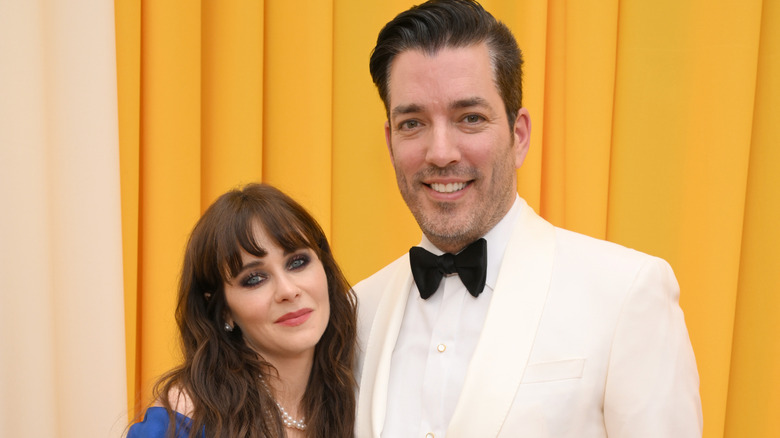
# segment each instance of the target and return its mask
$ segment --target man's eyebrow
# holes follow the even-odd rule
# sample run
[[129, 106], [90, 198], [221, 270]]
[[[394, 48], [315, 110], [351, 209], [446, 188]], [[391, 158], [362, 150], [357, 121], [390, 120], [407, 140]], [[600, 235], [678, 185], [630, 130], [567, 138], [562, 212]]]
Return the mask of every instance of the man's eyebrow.
[[472, 97], [470, 98], [458, 100], [449, 105], [451, 109], [460, 109], [474, 107], [490, 107], [488, 101], [483, 98], [479, 97]]
[[[490, 105], [486, 99], [479, 97], [472, 97], [470, 98], [462, 99], [455, 101], [450, 104], [450, 109], [459, 109], [475, 107], [489, 107]], [[391, 114], [391, 119], [404, 115], [414, 113], [418, 113], [424, 111], [424, 106], [417, 104], [409, 104], [407, 105], [399, 105], [392, 109]]]
[[412, 113], [422, 112], [423, 108], [421, 105], [415, 104], [409, 104], [407, 105], [400, 105], [393, 108], [391, 114], [392, 118]]

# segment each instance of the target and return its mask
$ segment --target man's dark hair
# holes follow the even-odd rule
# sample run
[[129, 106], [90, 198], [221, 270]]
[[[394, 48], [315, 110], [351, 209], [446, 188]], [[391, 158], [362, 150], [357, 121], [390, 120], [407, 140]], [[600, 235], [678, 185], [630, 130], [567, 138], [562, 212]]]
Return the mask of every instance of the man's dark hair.
[[401, 13], [385, 25], [378, 35], [377, 43], [371, 55], [369, 67], [374, 82], [383, 101], [389, 120], [389, 70], [395, 56], [407, 50], [418, 49], [429, 55], [434, 55], [442, 48], [457, 48], [466, 47], [485, 42], [489, 51], [495, 83], [503, 101], [511, 130], [518, 111], [522, 105], [522, 54], [513, 35], [506, 25], [497, 20], [478, 3], [471, 0], [430, 0]]

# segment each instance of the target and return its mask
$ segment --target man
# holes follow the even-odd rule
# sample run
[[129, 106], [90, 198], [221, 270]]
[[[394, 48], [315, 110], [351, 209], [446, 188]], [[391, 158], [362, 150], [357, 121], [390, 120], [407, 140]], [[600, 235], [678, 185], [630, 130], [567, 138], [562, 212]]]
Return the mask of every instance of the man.
[[[468, 0], [430, 1], [400, 14], [381, 31], [369, 67], [387, 111], [385, 135], [401, 194], [424, 233], [420, 245], [355, 287], [359, 299], [360, 381], [356, 437], [370, 437], [675, 437], [701, 436], [702, 422], [697, 370], [683, 315], [678, 303], [679, 290], [670, 266], [661, 259], [557, 228], [538, 217], [516, 193], [516, 170], [522, 164], [529, 146], [530, 117], [521, 104], [521, 54], [510, 31], [477, 4]], [[486, 271], [479, 270], [486, 257]]]

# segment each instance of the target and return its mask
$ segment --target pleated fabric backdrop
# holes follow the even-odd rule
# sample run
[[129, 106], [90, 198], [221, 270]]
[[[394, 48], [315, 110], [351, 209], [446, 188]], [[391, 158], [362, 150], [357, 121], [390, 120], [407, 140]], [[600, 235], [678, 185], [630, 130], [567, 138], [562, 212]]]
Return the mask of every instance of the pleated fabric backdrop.
[[[416, 1], [315, 0], [301, 1], [115, 1], [113, 15], [109, 3], [96, 1], [0, 0], [0, 285], [0, 436], [115, 436], [149, 399], [151, 382], [178, 361], [173, 313], [176, 285], [186, 237], [200, 214], [223, 191], [254, 180], [276, 185], [308, 207], [326, 230], [342, 267], [352, 283], [364, 278], [419, 241], [419, 230], [398, 194], [383, 135], [384, 111], [368, 74], [367, 60], [380, 27]], [[531, 152], [519, 173], [519, 194], [552, 223], [663, 257], [672, 264], [681, 286], [681, 300], [699, 366], [706, 437], [780, 437], [780, 230], [780, 2], [775, 0], [653, 1], [484, 0], [483, 5], [512, 28], [525, 54], [525, 99], [533, 124]]]
[[122, 269], [122, 249], [116, 67], [113, 10], [112, 2], [77, 2], [2, 0], [0, 4], [0, 437], [95, 437], [118, 436], [127, 424], [127, 396]]

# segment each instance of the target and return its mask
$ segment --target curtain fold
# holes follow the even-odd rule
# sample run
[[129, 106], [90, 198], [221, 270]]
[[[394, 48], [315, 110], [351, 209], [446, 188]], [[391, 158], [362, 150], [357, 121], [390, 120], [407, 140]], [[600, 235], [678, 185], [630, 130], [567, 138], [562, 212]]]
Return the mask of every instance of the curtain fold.
[[610, 203], [608, 239], [666, 258], [674, 268], [682, 290], [681, 301], [699, 365], [706, 431], [718, 436], [724, 425], [744, 210], [762, 2], [725, 2], [673, 2], [650, 4], [628, 2], [621, 5], [613, 148], [611, 159]]
[[762, 11], [760, 41], [757, 65], [757, 75], [753, 113], [746, 195], [736, 303], [736, 309], [726, 411], [726, 436], [780, 437], [780, 419], [774, 414], [780, 406], [780, 333], [780, 253], [780, 163], [780, 130], [777, 123], [780, 115], [780, 31], [780, 4], [776, 2], [764, 2]]
[[119, 150], [120, 167], [119, 171], [121, 191], [123, 277], [124, 292], [126, 358], [128, 397], [127, 401], [131, 414], [139, 408], [135, 405], [140, 404], [141, 394], [137, 392], [141, 384], [139, 369], [140, 357], [139, 352], [141, 339], [138, 335], [138, 272], [139, 223], [140, 115], [140, 57], [141, 11], [140, 4], [133, 2], [115, 2], [115, 20], [117, 56], [117, 93], [120, 97], [117, 107], [119, 131], [119, 142], [122, 146]]
[[[780, 307], [777, 297], [780, 238], [772, 229], [780, 209], [780, 159], [774, 151], [780, 134], [778, 96], [778, 5], [771, 0], [661, 1], [649, 3], [609, 0], [601, 2], [484, 0], [483, 5], [512, 28], [525, 55], [524, 104], [532, 114], [532, 147], [519, 175], [518, 191], [529, 204], [554, 224], [663, 257], [673, 265], [681, 286], [681, 301], [699, 365], [706, 437], [776, 436], [780, 424], [770, 413], [780, 408], [777, 325]], [[129, 403], [133, 411], [149, 401], [149, 383], [177, 361], [173, 308], [185, 237], [204, 208], [226, 189], [251, 181], [269, 181], [297, 199], [319, 219], [350, 282], [359, 281], [419, 242], [420, 232], [398, 193], [383, 134], [384, 111], [366, 67], [379, 28], [415, 1], [366, 2], [362, 0], [164, 3], [117, 1], [121, 172]]]
[[334, 149], [332, 128], [333, 94], [333, 3], [308, 1], [303, 3], [289, 2], [267, 2], [265, 6], [266, 15], [265, 28], [267, 37], [264, 47], [264, 142], [263, 180], [279, 187], [308, 208], [330, 237], [333, 169], [332, 158]]
[[118, 435], [126, 425], [127, 411], [124, 323], [117, 102], [113, 4], [82, 1], [67, 4], [41, 0], [0, 2], [0, 211], [0, 333], [0, 436], [38, 436], [69, 437]]
[[202, 2], [201, 13], [202, 27], [200, 31], [202, 83], [199, 90], [202, 94], [201, 111], [201, 156], [202, 160], [201, 205], [203, 209], [220, 195], [238, 184], [261, 180], [263, 176], [263, 141], [264, 75], [265, 60], [263, 56], [256, 56], [264, 51], [265, 14], [262, 2], [253, 1], [233, 2], [207, 2]]
[[182, 2], [178, 4], [145, 0], [141, 5], [141, 25], [139, 177], [138, 234], [138, 299], [137, 334], [140, 338], [137, 354], [141, 385], [136, 391], [140, 391], [142, 401], [150, 400], [150, 384], [177, 360], [178, 345], [173, 317], [179, 271], [188, 234], [201, 212], [202, 185], [201, 122], [202, 115], [201, 28], [201, 6], [199, 2]]

